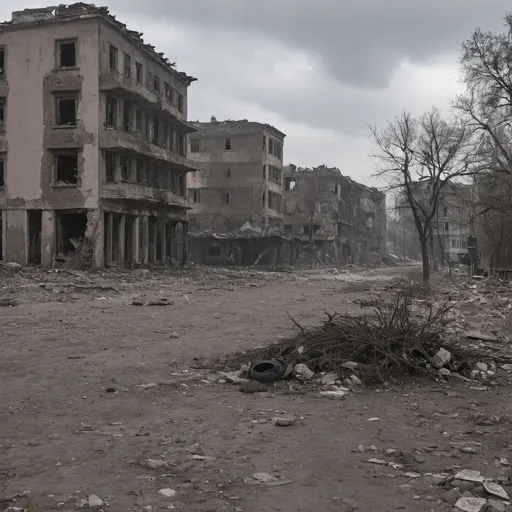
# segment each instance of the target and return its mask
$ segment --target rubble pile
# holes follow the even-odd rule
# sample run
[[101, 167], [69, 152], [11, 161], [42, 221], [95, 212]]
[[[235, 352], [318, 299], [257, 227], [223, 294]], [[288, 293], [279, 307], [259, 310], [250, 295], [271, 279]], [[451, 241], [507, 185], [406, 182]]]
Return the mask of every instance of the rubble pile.
[[492, 380], [496, 375], [509, 378], [512, 359], [503, 354], [488, 353], [480, 340], [485, 336], [479, 333], [467, 334], [479, 343], [459, 343], [456, 339], [446, 339], [447, 326], [453, 321], [454, 302], [450, 300], [434, 304], [428, 301], [414, 299], [408, 294], [398, 293], [389, 303], [380, 298], [365, 305], [371, 313], [359, 315], [328, 314], [324, 324], [310, 331], [295, 322], [301, 332], [295, 337], [242, 354], [237, 354], [230, 364], [242, 365], [242, 369], [237, 375], [241, 378], [245, 376], [257, 381], [267, 383], [291, 377], [304, 381], [315, 381], [323, 386], [336, 386], [325, 391], [325, 398], [337, 398], [353, 387], [363, 383], [369, 385], [379, 384], [408, 375], [426, 375], [438, 380], [456, 377], [465, 380]]

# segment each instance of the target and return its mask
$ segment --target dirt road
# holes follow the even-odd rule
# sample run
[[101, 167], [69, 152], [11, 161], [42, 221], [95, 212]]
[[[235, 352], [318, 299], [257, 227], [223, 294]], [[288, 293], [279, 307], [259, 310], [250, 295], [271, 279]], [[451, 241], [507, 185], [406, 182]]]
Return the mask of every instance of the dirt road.
[[[357, 311], [353, 299], [368, 295], [404, 270], [385, 269], [353, 274], [317, 272], [286, 274], [201, 270], [190, 273], [146, 273], [97, 276], [38, 274], [5, 280], [2, 294], [17, 295], [19, 306], [0, 309], [0, 384], [2, 403], [0, 414], [0, 506], [25, 508], [30, 512], [87, 510], [89, 495], [99, 496], [105, 511], [206, 511], [269, 512], [443, 510], [440, 492], [430, 475], [455, 466], [479, 470], [489, 476], [507, 475], [508, 467], [495, 462], [495, 457], [512, 459], [508, 423], [498, 422], [481, 426], [481, 415], [510, 415], [510, 388], [473, 391], [466, 385], [441, 386], [428, 382], [358, 391], [340, 402], [278, 392], [248, 395], [240, 393], [235, 385], [214, 383], [194, 368], [194, 358], [211, 357], [264, 344], [289, 335], [292, 329], [288, 314], [306, 324], [317, 323], [325, 310]], [[244, 479], [260, 471], [291, 480], [287, 485], [249, 485]], [[284, 411], [302, 418], [292, 427], [275, 427], [269, 420]], [[172, 306], [131, 306], [132, 298], [148, 300], [164, 297], [173, 301]], [[374, 457], [403, 464], [402, 470], [367, 462]], [[166, 461], [165, 467], [150, 469], [144, 466], [146, 459]], [[353, 451], [359, 445], [376, 447], [381, 453]], [[112, 289], [91, 289], [91, 282], [109, 285]], [[163, 488], [177, 491], [173, 498], [157, 492]], [[3, 498], [27, 491], [31, 494], [2, 502]], [[423, 475], [417, 479], [403, 475], [407, 471]]]

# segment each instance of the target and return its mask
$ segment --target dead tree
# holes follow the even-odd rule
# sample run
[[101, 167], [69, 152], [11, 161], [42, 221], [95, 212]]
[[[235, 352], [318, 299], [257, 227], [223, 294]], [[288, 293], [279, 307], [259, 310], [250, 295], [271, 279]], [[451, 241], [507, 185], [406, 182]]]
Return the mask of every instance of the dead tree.
[[370, 128], [377, 150], [372, 156], [378, 160], [378, 175], [388, 181], [392, 190], [399, 195], [406, 206], [410, 209], [420, 242], [424, 282], [428, 284], [430, 277], [429, 242], [432, 235], [438, 208], [447, 185], [470, 176], [474, 171], [475, 164], [472, 132], [463, 124], [454, 120], [449, 122], [445, 120], [437, 109], [433, 108], [417, 118], [406, 112], [398, 116], [383, 129]]

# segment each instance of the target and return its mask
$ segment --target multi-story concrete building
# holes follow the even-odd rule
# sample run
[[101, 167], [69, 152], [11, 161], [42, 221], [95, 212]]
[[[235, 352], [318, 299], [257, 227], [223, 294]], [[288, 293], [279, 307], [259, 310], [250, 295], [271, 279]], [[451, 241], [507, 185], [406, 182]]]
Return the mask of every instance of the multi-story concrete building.
[[355, 262], [372, 262], [381, 258], [385, 252], [385, 235], [386, 227], [385, 194], [377, 190], [358, 183], [347, 177], [342, 175], [339, 169], [321, 166], [312, 169], [300, 168], [290, 165], [284, 169], [284, 234], [293, 238], [301, 240], [303, 244], [315, 245], [319, 250], [325, 263], [334, 262], [350, 263]]
[[13, 12], [11, 21], [0, 24], [0, 200], [2, 255], [6, 260], [52, 266], [56, 258], [75, 253], [78, 245], [95, 268], [114, 262], [150, 262], [172, 258], [181, 262], [186, 256], [187, 208], [186, 175], [194, 166], [187, 158], [187, 135], [193, 130], [187, 123], [187, 88], [195, 79], [182, 72], [142, 39], [142, 34], [129, 29], [110, 14], [107, 8], [81, 3]]
[[283, 155], [284, 134], [271, 125], [246, 121], [218, 121], [213, 117], [209, 123], [199, 122], [190, 124], [197, 130], [190, 135], [190, 155], [197, 167], [197, 171], [188, 175], [189, 196], [194, 208], [189, 212], [191, 230], [198, 232], [212, 230], [221, 233], [227, 233], [239, 229], [250, 219], [251, 225], [266, 228], [282, 229]]

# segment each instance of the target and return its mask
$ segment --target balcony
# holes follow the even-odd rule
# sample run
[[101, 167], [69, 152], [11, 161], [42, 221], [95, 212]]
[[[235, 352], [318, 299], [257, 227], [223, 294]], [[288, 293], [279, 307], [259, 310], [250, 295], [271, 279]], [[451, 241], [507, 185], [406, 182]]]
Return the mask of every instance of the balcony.
[[159, 94], [150, 91], [144, 86], [136, 82], [133, 77], [127, 77], [123, 74], [110, 69], [100, 74], [99, 84], [102, 91], [111, 91], [116, 92], [121, 95], [128, 96], [128, 99], [135, 101], [143, 99], [147, 105], [147, 108], [167, 113], [179, 121], [191, 132], [195, 131], [186, 123], [185, 114], [179, 111], [177, 107], [165, 100], [163, 93]]
[[162, 203], [184, 209], [191, 209], [192, 207], [187, 198], [180, 196], [171, 191], [147, 186], [135, 183], [107, 183], [101, 185], [101, 198], [106, 199], [117, 200], [121, 199], [137, 201], [137, 202]]
[[196, 170], [196, 165], [191, 160], [168, 149], [151, 143], [136, 134], [113, 128], [104, 128], [100, 138], [100, 145], [101, 149], [118, 151], [123, 150], [128, 153], [139, 154], [152, 158], [170, 163], [183, 170]]
[[44, 78], [44, 87], [46, 91], [55, 92], [76, 91], [80, 91], [82, 87], [83, 78], [80, 74], [79, 68], [61, 68], [55, 69]]

